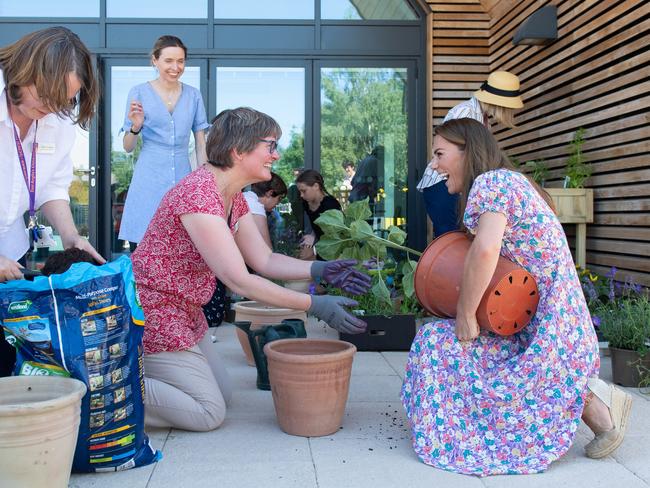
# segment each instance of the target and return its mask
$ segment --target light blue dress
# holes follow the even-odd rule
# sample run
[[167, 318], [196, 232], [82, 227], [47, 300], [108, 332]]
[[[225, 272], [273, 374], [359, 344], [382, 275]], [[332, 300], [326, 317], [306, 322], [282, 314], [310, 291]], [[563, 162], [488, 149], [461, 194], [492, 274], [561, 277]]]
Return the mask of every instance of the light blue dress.
[[136, 164], [126, 200], [120, 227], [119, 239], [137, 243], [140, 242], [164, 195], [190, 172], [189, 151], [190, 133], [206, 129], [209, 125], [207, 121], [205, 108], [200, 92], [195, 88], [181, 82], [182, 91], [173, 112], [169, 113], [165, 104], [149, 82], [133, 86], [128, 95], [124, 124], [121, 131], [129, 131], [132, 125], [128, 117], [130, 101], [137, 100], [142, 103], [145, 116], [141, 134], [143, 145]]

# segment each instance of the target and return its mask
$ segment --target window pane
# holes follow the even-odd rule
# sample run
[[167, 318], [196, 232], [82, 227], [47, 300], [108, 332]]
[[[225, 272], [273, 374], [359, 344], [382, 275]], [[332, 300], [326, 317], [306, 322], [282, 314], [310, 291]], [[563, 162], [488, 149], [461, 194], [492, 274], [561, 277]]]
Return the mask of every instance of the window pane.
[[266, 0], [214, 0], [214, 17], [217, 19], [314, 19], [314, 0], [276, 0], [272, 1]]
[[[117, 254], [129, 251], [130, 247], [129, 242], [118, 239], [119, 232], [124, 205], [136, 162], [142, 146], [142, 137], [139, 137], [134, 151], [130, 153], [125, 152], [123, 148], [123, 133], [119, 133], [124, 121], [128, 93], [133, 86], [155, 79], [156, 75], [152, 67], [148, 66], [112, 66], [111, 71], [111, 105], [110, 109], [111, 131], [111, 166], [112, 232], [112, 248], [113, 258]], [[200, 90], [200, 68], [195, 66], [186, 66], [181, 81]], [[194, 136], [190, 133], [189, 157], [194, 159]]]
[[162, 3], [158, 0], [107, 0], [107, 17], [134, 18], [198, 18], [202, 19], [207, 18], [207, 4], [206, 0], [184, 0], [181, 2], [166, 2]]
[[[407, 210], [407, 176], [408, 172], [407, 149], [407, 68], [322, 68], [321, 76], [321, 170], [327, 190], [336, 197], [344, 208], [351, 202], [368, 198], [373, 215], [373, 230], [383, 236], [393, 224], [405, 230]], [[354, 169], [348, 173], [344, 167], [353, 164]]]
[[293, 182], [295, 178], [294, 169], [305, 167], [304, 141], [305, 109], [305, 69], [301, 67], [217, 67], [217, 112], [242, 106], [247, 106], [265, 113], [274, 118], [280, 126], [282, 131], [278, 149], [281, 158], [273, 164], [273, 171], [281, 177], [288, 188], [287, 201], [279, 204], [269, 215], [269, 230], [273, 247], [276, 252], [292, 255], [296, 252], [298, 244], [298, 231], [302, 229], [303, 216], [297, 205], [299, 198], [297, 189]]
[[405, 0], [384, 0], [380, 1], [374, 0], [321, 0], [321, 18], [326, 19], [361, 20], [418, 20], [415, 13]]
[[99, 0], [34, 0], [29, 2], [25, 2], [2, 0], [0, 3], [0, 17], [99, 17]]

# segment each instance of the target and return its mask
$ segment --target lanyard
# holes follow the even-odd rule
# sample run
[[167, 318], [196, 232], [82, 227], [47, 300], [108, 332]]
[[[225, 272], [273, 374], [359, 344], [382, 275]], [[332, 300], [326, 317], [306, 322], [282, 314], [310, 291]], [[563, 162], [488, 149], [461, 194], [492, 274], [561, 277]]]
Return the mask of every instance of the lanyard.
[[35, 121], [34, 141], [32, 149], [30, 165], [30, 171], [29, 176], [27, 170], [27, 164], [21, 141], [14, 123], [12, 122], [15, 144], [24, 179], [29, 195], [29, 206], [30, 228], [34, 227], [36, 224], [35, 207], [35, 195], [36, 191], [35, 187], [36, 181], [36, 155], [38, 147], [38, 143], [36, 141], [36, 133], [38, 126], [38, 120]]

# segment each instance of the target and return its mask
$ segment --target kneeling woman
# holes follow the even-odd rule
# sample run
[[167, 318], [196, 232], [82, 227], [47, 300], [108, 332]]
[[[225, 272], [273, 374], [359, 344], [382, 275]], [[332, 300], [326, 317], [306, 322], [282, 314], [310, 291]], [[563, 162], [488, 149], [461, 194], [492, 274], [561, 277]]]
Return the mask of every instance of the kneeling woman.
[[[604, 457], [614, 451], [622, 441], [630, 410], [631, 396], [598, 380], [599, 356], [595, 333], [562, 226], [538, 189], [522, 174], [514, 171], [492, 135], [482, 124], [467, 118], [448, 121], [435, 129], [432, 168], [447, 177], [446, 185], [450, 193], [459, 193], [464, 227], [475, 236], [465, 261], [456, 319], [433, 321], [420, 328], [410, 351], [402, 393], [402, 401], [411, 424], [414, 450], [425, 463], [447, 470], [473, 475], [518, 474], [542, 472], [571, 447], [581, 416], [597, 436], [586, 446], [587, 456], [594, 458]], [[540, 295], [537, 313], [526, 328], [513, 336], [503, 337], [479, 330], [475, 312], [495, 270], [499, 253], [528, 270], [536, 279]]]
[[308, 311], [338, 330], [358, 334], [365, 329], [365, 323], [348, 313], [343, 307], [357, 305], [353, 300], [331, 296], [312, 296], [288, 290], [247, 271], [246, 264], [262, 275], [277, 279], [323, 278], [333, 285], [353, 293], [363, 293], [369, 288], [369, 278], [352, 267], [356, 261], [308, 262], [273, 253], [261, 237], [241, 191], [246, 185], [271, 179], [271, 164], [278, 159], [277, 141], [281, 134], [278, 124], [269, 116], [248, 108], [225, 110], [215, 119], [207, 140], [208, 163], [187, 176], [166, 194], [136, 251], [132, 255], [133, 267], [146, 320], [144, 337], [146, 398], [145, 407], [147, 426], [172, 427], [195, 431], [205, 431], [217, 428], [226, 416], [221, 382], [224, 372], [207, 334], [207, 326], [202, 307], [213, 295], [217, 279], [237, 294], [273, 305]]

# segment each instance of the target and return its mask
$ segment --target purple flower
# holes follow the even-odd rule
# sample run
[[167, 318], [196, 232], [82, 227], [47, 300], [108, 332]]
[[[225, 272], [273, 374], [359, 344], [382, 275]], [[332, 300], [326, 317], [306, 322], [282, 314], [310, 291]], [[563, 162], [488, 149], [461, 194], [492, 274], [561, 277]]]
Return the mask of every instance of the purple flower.
[[600, 318], [596, 315], [591, 315], [591, 317], [594, 328], [599, 328], [601, 324], [601, 322]]

